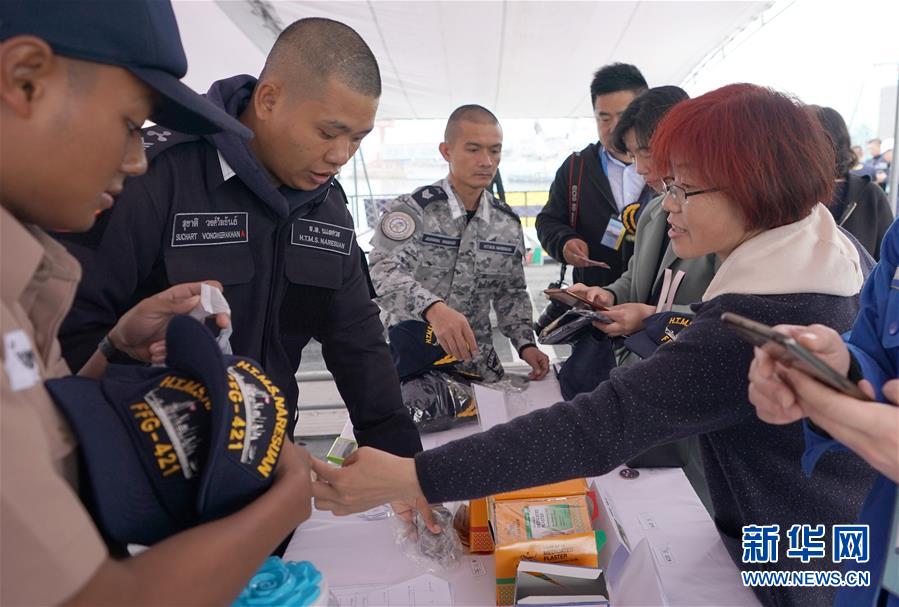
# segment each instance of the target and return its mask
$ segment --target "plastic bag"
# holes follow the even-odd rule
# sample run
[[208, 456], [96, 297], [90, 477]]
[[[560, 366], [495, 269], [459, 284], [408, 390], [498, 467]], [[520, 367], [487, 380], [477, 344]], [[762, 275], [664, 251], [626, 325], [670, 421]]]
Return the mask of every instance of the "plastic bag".
[[458, 424], [477, 420], [477, 407], [472, 386], [465, 380], [441, 372], [429, 371], [400, 383], [403, 401], [413, 421], [421, 432], [433, 432], [445, 430]]
[[546, 345], [573, 343], [578, 341], [593, 328], [592, 323], [596, 321], [608, 324], [613, 321], [598, 311], [572, 308], [545, 327], [538, 336], [538, 343]]
[[500, 390], [506, 393], [518, 393], [523, 392], [528, 388], [530, 381], [526, 375], [507, 373], [502, 379], [496, 382], [483, 385], [492, 389]]
[[453, 514], [443, 506], [433, 506], [432, 510], [436, 521], [441, 527], [441, 531], [435, 534], [428, 529], [420, 513], [416, 510], [412, 521], [399, 517], [395, 517], [395, 541], [408, 558], [432, 572], [446, 571], [456, 568], [461, 561], [463, 550], [461, 542], [453, 526]]

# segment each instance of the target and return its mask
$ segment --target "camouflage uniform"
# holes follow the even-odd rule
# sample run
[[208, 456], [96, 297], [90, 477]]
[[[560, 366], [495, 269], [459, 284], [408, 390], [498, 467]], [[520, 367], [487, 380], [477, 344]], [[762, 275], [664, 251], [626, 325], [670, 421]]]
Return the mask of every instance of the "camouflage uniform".
[[519, 353], [523, 346], [535, 343], [532, 327], [532, 307], [526, 288], [523, 265], [524, 243], [520, 219], [510, 207], [484, 190], [476, 213], [468, 223], [465, 209], [445, 179], [390, 201], [372, 240], [373, 249], [370, 254], [371, 276], [378, 296], [375, 301], [387, 312], [385, 325], [390, 326], [404, 320], [423, 320], [425, 309], [440, 300], [466, 317], [478, 342], [480, 354], [472, 363], [472, 370], [480, 374], [488, 381], [499, 379], [503, 372], [493, 350], [489, 310], [492, 301], [501, 333], [508, 337]]

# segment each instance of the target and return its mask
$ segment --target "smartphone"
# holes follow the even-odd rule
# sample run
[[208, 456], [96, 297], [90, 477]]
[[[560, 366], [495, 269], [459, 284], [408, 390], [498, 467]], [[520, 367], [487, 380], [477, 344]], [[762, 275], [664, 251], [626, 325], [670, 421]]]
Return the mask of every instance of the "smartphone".
[[723, 324], [734, 331], [744, 340], [761, 349], [774, 358], [785, 365], [803, 372], [817, 380], [847, 395], [860, 400], [871, 401], [853, 382], [833, 369], [814, 354], [802, 346], [793, 338], [783, 334], [766, 325], [733, 313], [725, 312], [720, 317]]
[[574, 308], [584, 308], [601, 311], [608, 311], [607, 307], [595, 303], [579, 295], [572, 293], [565, 289], [555, 288], [549, 288], [544, 290], [544, 294], [550, 299]]

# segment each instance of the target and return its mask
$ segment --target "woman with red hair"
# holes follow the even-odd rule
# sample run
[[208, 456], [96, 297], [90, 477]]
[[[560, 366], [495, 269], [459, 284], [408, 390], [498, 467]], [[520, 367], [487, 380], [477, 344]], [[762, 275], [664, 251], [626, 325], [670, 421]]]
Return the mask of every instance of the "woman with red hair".
[[[787, 531], [795, 524], [852, 524], [874, 476], [859, 459], [848, 453], [833, 453], [819, 463], [814, 478], [804, 477], [799, 462], [804, 449], [802, 424], [775, 426], [760, 422], [747, 398], [747, 372], [754, 349], [719, 323], [720, 314], [729, 310], [769, 324], [824, 324], [845, 332], [855, 317], [863, 278], [856, 248], [840, 231], [822, 201], [830, 201], [834, 158], [821, 127], [795, 100], [766, 88], [737, 83], [676, 105], [662, 120], [651, 142], [653, 162], [667, 178], [664, 204], [672, 245], [679, 257], [694, 258], [714, 252], [722, 264], [695, 310], [694, 322], [643, 362], [617, 370], [592, 392], [406, 459], [364, 447], [339, 470], [320, 463], [314, 490], [317, 506], [345, 514], [397, 499], [431, 503], [472, 498], [571, 478], [601, 475], [655, 445], [697, 434], [718, 528], [727, 547], [740, 569], [834, 569], [829, 559], [813, 559], [808, 563], [785, 557]], [[742, 529], [748, 525], [780, 525], [780, 556], [773, 564], [743, 564]], [[831, 588], [755, 588], [765, 605], [828, 604], [834, 599]]]

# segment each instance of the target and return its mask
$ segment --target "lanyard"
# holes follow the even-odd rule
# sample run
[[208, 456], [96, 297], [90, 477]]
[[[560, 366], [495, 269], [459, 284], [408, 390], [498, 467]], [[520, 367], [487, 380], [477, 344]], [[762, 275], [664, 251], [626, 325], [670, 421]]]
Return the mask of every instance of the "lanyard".
[[663, 283], [657, 305], [656, 312], [666, 312], [672, 310], [675, 295], [685, 274], [684, 270], [678, 270], [672, 280], [672, 271], [669, 267], [664, 270], [664, 276]]

